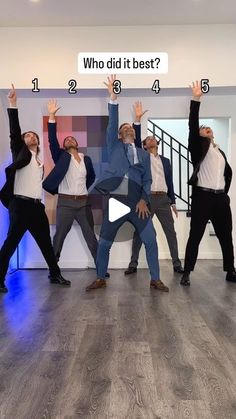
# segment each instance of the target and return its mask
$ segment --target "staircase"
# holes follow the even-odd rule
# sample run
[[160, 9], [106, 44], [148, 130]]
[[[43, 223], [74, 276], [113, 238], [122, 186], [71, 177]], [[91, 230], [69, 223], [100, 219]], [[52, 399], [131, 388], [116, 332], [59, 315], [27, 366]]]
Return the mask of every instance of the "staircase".
[[187, 216], [190, 216], [190, 200], [191, 186], [187, 182], [192, 172], [192, 164], [190, 158], [190, 154], [186, 146], [166, 132], [159, 126], [151, 120], [148, 120], [148, 130], [149, 134], [159, 138], [161, 141], [159, 147], [159, 153], [170, 160], [172, 169], [174, 187], [175, 195], [182, 203], [177, 205], [180, 206], [180, 210], [185, 211]]

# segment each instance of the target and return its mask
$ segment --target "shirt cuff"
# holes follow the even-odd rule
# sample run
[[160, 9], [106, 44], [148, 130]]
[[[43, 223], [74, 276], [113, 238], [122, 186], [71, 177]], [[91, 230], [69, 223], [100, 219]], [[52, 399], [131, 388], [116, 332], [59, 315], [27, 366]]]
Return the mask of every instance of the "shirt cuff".
[[56, 121], [54, 120], [50, 120], [49, 118], [48, 122], [51, 123], [56, 123]]
[[141, 125], [141, 122], [135, 122], [132, 124], [137, 125]]
[[109, 102], [109, 103], [114, 105], [118, 105], [118, 103], [117, 99], [115, 100], [110, 99]]

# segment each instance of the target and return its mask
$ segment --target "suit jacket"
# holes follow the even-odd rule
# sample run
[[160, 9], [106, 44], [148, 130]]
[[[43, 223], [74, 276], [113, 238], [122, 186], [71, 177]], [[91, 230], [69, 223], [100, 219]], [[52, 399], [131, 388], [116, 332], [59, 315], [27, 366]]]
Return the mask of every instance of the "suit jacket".
[[[172, 174], [172, 170], [170, 162], [170, 160], [160, 155], [161, 156], [159, 156], [162, 162], [164, 171], [165, 179], [167, 186], [167, 194], [170, 199], [170, 205], [172, 205], [176, 203], [174, 191], [173, 181]], [[133, 126], [135, 130], [135, 143], [136, 147], [142, 148], [141, 135], [141, 124], [133, 124]]]
[[[56, 123], [48, 123], [48, 130], [49, 144], [51, 153], [55, 166], [43, 182], [43, 188], [48, 192], [54, 195], [58, 193], [58, 188], [61, 182], [65, 176], [69, 167], [71, 159], [71, 154], [66, 151], [60, 147], [59, 143], [57, 138]], [[84, 161], [87, 173], [86, 176], [86, 185], [87, 189], [92, 185], [95, 179], [95, 174], [91, 158], [87, 156], [84, 156]]]
[[115, 190], [120, 184], [127, 173], [130, 182], [131, 179], [133, 188], [131, 199], [138, 200], [143, 199], [149, 203], [150, 188], [152, 180], [151, 176], [150, 155], [143, 150], [137, 147], [137, 154], [139, 163], [132, 165], [130, 165], [127, 155], [125, 145], [122, 141], [118, 139], [118, 105], [108, 103], [109, 116], [109, 120], [107, 128], [106, 141], [107, 145], [109, 166], [103, 173], [95, 187], [100, 193], [107, 194]]
[[[209, 139], [205, 137], [200, 136], [199, 131], [199, 114], [200, 102], [191, 100], [190, 106], [189, 125], [189, 132], [188, 149], [189, 149], [194, 170], [193, 173], [188, 182], [190, 185], [195, 186], [197, 185], [198, 177], [198, 173], [200, 169], [200, 166], [206, 155], [209, 149], [210, 143]], [[230, 187], [232, 176], [232, 170], [230, 166], [227, 161], [226, 157], [222, 150], [219, 149], [225, 160], [225, 168], [224, 172], [225, 182], [225, 192], [227, 193]]]
[[12, 108], [7, 109], [9, 118], [10, 134], [10, 147], [12, 155], [12, 164], [8, 166], [5, 170], [6, 176], [6, 182], [0, 192], [0, 199], [4, 206], [8, 207], [11, 199], [13, 198], [14, 184], [16, 170], [20, 169], [24, 167], [30, 163], [32, 156], [30, 151], [21, 137], [21, 129], [19, 124], [18, 113], [18, 109]]

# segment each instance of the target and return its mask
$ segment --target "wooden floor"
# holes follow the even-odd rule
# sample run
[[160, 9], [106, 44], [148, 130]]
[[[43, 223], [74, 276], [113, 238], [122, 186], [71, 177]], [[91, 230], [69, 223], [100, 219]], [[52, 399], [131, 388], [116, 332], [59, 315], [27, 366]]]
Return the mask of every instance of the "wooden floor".
[[125, 419], [212, 419], [236, 419], [236, 284], [226, 283], [221, 261], [198, 261], [190, 289], [179, 286], [180, 276], [173, 273], [170, 261], [161, 261], [162, 280], [170, 286], [170, 294], [162, 293], [149, 289], [149, 276], [147, 270], [140, 270], [137, 275], [127, 278], [121, 270], [112, 270], [107, 289], [101, 289], [89, 294], [85, 292], [85, 286], [96, 277], [93, 270], [64, 272], [64, 276], [72, 281], [72, 287], [68, 289], [48, 284], [47, 271], [20, 271], [8, 276], [9, 293], [0, 297], [0, 419], [74, 418]]

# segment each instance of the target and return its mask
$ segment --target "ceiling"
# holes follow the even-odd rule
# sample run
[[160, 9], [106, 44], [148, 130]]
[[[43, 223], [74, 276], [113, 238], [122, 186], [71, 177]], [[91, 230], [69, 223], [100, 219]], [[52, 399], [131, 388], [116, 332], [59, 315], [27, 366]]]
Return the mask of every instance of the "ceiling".
[[25, 27], [48, 26], [124, 26], [147, 25], [174, 25], [197, 24], [236, 24], [236, 0], [194, 0], [149, 0], [145, 1], [123, 0], [66, 0], [0, 0], [0, 27]]

